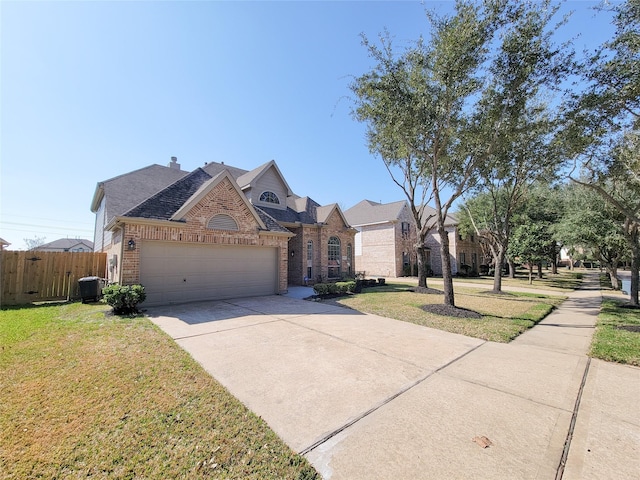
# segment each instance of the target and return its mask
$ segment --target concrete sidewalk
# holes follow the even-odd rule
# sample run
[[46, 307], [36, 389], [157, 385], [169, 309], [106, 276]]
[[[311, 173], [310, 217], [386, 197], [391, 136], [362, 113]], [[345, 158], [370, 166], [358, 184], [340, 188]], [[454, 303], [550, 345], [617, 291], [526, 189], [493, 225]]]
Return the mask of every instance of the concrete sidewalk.
[[601, 298], [599, 290], [589, 275], [584, 289], [574, 292], [562, 306], [539, 325], [509, 344], [493, 343], [317, 303], [279, 296], [150, 309], [149, 315], [218, 380], [274, 429], [293, 449], [306, 455], [325, 479], [464, 479], [468, 478], [541, 479], [572, 478], [636, 478], [640, 467], [640, 423], [636, 404], [640, 391], [640, 369], [592, 361], [586, 356]]

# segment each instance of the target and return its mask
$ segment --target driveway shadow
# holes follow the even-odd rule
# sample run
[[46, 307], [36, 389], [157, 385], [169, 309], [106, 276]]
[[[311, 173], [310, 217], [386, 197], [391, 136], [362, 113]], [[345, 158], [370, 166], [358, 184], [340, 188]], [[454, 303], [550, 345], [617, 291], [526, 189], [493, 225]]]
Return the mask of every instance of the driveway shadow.
[[322, 303], [286, 297], [278, 295], [271, 296], [253, 297], [214, 301], [195, 302], [162, 306], [151, 307], [144, 312], [151, 318], [168, 317], [177, 319], [189, 325], [194, 325], [225, 320], [238, 319], [245, 317], [268, 316], [278, 319], [291, 319], [299, 316], [319, 314], [324, 315], [364, 315], [355, 310]]

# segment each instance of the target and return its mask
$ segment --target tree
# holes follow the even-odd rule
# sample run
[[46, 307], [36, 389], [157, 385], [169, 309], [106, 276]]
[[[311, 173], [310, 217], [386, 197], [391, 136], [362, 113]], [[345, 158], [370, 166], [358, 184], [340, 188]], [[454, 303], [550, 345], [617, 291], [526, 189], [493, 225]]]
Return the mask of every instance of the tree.
[[[493, 291], [502, 291], [502, 266], [506, 260], [513, 226], [513, 217], [527, 202], [532, 184], [554, 179], [562, 159], [554, 135], [558, 128], [559, 115], [550, 109], [540, 99], [543, 94], [547, 97], [568, 74], [573, 64], [571, 49], [565, 45], [561, 50], [553, 45], [552, 35], [558, 26], [549, 30], [548, 26], [556, 10], [547, 3], [540, 9], [525, 10], [523, 15], [505, 35], [501, 51], [493, 64], [491, 83], [485, 91], [477, 119], [479, 138], [495, 135], [496, 140], [492, 153], [478, 171], [477, 198], [466, 202], [463, 210], [465, 221], [490, 248], [495, 267]], [[510, 261], [510, 275], [514, 274], [513, 265]]]
[[622, 216], [606, 202], [602, 202], [602, 197], [592, 189], [574, 184], [564, 188], [566, 212], [554, 228], [558, 236], [565, 245], [586, 250], [591, 250], [609, 275], [614, 289], [619, 290], [620, 286], [617, 274], [617, 265], [629, 249], [624, 237]]
[[45, 243], [46, 239], [46, 237], [40, 237], [36, 236], [32, 239], [26, 239], [28, 238], [23, 239], [27, 247], [27, 250], [32, 250], [37, 248], [41, 246]]
[[[476, 75], [487, 53], [487, 46], [493, 27], [489, 13], [469, 2], [458, 2], [454, 16], [438, 19], [432, 14], [427, 16], [433, 31], [430, 41], [426, 43], [421, 39], [397, 57], [388, 33], [380, 38], [381, 47], [375, 46], [365, 36], [362, 41], [377, 64], [372, 71], [356, 78], [351, 88], [356, 97], [355, 118], [368, 124], [368, 144], [371, 152], [380, 155], [393, 180], [403, 191], [409, 203], [417, 229], [418, 238], [417, 245], [419, 286], [426, 287], [427, 271], [425, 245], [426, 235], [436, 227], [441, 237], [441, 251], [446, 305], [454, 305], [448, 236], [444, 226], [446, 215], [453, 201], [464, 190], [476, 158], [459, 159], [451, 154], [466, 124], [465, 104], [479, 91], [481, 84]], [[436, 201], [436, 215], [424, 217], [425, 206], [431, 201]], [[440, 192], [446, 187], [453, 187], [451, 199], [443, 201]]]
[[552, 274], [557, 274], [557, 263], [562, 243], [555, 227], [565, 215], [566, 207], [564, 200], [564, 194], [561, 185], [550, 185], [546, 183], [538, 183], [532, 186], [528, 195], [528, 200], [523, 209], [522, 213], [516, 220], [517, 223], [522, 216], [525, 222], [531, 222], [538, 223], [544, 226], [544, 234], [546, 238], [546, 248], [544, 257], [538, 265], [538, 276], [542, 279], [542, 262], [548, 261], [552, 267]]
[[[523, 108], [523, 101], [530, 94], [530, 88], [547, 76], [539, 70], [555, 67], [544, 64], [549, 58], [544, 50], [548, 45], [542, 41], [549, 16], [543, 13], [548, 4], [530, 4], [491, 0], [481, 3], [459, 0], [453, 16], [440, 18], [428, 13], [432, 34], [427, 44], [421, 39], [401, 54], [396, 56], [388, 33], [380, 38], [380, 48], [363, 38], [364, 44], [377, 64], [373, 70], [356, 78], [351, 87], [356, 99], [355, 118], [368, 125], [368, 144], [371, 152], [381, 157], [393, 180], [404, 192], [409, 202], [418, 230], [418, 254], [419, 286], [426, 286], [424, 241], [429, 231], [435, 228], [440, 238], [445, 304], [455, 306], [450, 258], [448, 233], [445, 227], [447, 214], [455, 201], [474, 184], [480, 167], [486, 165], [492, 157], [505, 150], [503, 144], [512, 126], [522, 114], [531, 110]], [[435, 206], [435, 215], [424, 218], [424, 206], [431, 201]], [[541, 42], [544, 48], [536, 49]]]
[[572, 181], [596, 192], [623, 216], [622, 224], [624, 237], [631, 251], [631, 305], [639, 306], [638, 294], [640, 279], [640, 164], [640, 48], [640, 0], [629, 0], [613, 7], [616, 34], [589, 58], [583, 69], [583, 75], [588, 84], [584, 91], [575, 97], [568, 115], [565, 139], [569, 155], [580, 161], [580, 176], [569, 175]]
[[512, 240], [509, 246], [509, 254], [513, 257], [528, 265], [529, 275], [529, 284], [533, 284], [533, 266], [545, 260], [548, 254], [549, 236], [549, 225], [538, 222], [528, 221], [517, 226], [514, 230]]

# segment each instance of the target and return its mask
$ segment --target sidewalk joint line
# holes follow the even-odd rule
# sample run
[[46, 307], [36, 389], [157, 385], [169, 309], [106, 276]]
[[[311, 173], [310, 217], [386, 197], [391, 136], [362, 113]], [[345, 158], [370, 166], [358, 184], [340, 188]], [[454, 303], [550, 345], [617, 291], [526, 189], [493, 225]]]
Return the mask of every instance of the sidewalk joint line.
[[300, 455], [305, 455], [325, 443], [332, 438], [358, 422], [376, 411], [401, 395], [412, 389], [437, 373], [471, 353], [486, 343], [486, 341], [479, 344], [443, 365], [436, 369], [397, 392], [357, 417], [331, 432], [309, 446], [299, 452]]
[[579, 390], [577, 396], [571, 420], [560, 461], [556, 473], [555, 480], [562, 480], [572, 440], [579, 409], [584, 388], [587, 378], [591, 361], [591, 357], [588, 357]]

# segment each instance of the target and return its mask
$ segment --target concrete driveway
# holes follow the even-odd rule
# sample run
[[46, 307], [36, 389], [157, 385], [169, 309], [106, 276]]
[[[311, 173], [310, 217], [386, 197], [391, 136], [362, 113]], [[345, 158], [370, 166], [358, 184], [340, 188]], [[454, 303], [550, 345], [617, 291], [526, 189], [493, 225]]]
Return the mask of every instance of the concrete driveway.
[[173, 338], [236, 397], [267, 422], [276, 433], [297, 452], [306, 453], [345, 428], [428, 378], [437, 370], [463, 356], [484, 342], [479, 340], [324, 304], [277, 296], [152, 308], [147, 312], [151, 319]]
[[[493, 343], [324, 304], [276, 296], [148, 309], [148, 315], [226, 388], [266, 422], [294, 450], [305, 455], [325, 479], [466, 479], [470, 478], [515, 479], [564, 479], [635, 478], [640, 466], [639, 446], [640, 424], [636, 407], [640, 369], [594, 362], [590, 371], [587, 350], [600, 303], [600, 290], [592, 287], [572, 293], [569, 299], [543, 322], [510, 344]], [[577, 415], [580, 397], [589, 414]], [[606, 400], [612, 390], [617, 394], [615, 403]]]

